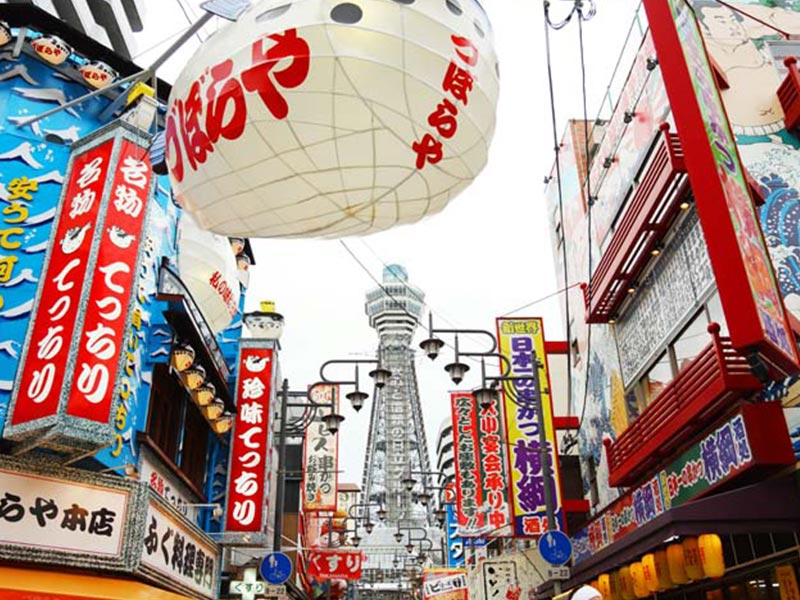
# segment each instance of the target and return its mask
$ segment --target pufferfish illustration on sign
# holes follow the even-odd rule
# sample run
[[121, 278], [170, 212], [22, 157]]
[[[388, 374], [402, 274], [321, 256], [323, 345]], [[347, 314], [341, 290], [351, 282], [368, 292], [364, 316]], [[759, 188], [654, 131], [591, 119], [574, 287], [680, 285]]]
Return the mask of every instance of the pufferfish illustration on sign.
[[179, 202], [203, 227], [219, 234], [238, 237], [336, 237], [368, 234], [419, 220], [442, 209], [472, 182], [485, 166], [494, 129], [499, 87], [499, 71], [488, 17], [477, 0], [263, 0], [205, 41], [183, 70], [172, 89], [167, 116], [166, 154], [172, 188]]
[[107, 230], [111, 241], [115, 246], [121, 249], [129, 248], [135, 240], [136, 236], [125, 231], [116, 224]]
[[60, 245], [64, 254], [71, 254], [78, 250], [86, 237], [87, 232], [91, 229], [92, 224], [91, 222], [79, 227], [78, 226], [71, 228], [66, 231], [64, 237], [59, 242]]
[[249, 355], [245, 360], [245, 366], [248, 372], [255, 373], [259, 373], [264, 371], [269, 363], [269, 357], [265, 356], [261, 357], [254, 355]]

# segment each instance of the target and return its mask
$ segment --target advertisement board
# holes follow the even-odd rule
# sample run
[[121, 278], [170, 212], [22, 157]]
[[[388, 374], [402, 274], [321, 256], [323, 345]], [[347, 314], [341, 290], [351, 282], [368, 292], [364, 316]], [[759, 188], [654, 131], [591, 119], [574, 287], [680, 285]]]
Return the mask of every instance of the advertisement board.
[[[303, 512], [335, 511], [337, 507], [338, 459], [338, 435], [330, 433], [322, 420], [322, 416], [329, 413], [330, 409], [320, 409], [306, 431], [304, 441], [304, 463], [302, 488], [303, 494]], [[320, 385], [313, 388], [310, 393], [312, 402], [320, 404], [334, 404], [333, 412], [338, 413], [339, 385]]]

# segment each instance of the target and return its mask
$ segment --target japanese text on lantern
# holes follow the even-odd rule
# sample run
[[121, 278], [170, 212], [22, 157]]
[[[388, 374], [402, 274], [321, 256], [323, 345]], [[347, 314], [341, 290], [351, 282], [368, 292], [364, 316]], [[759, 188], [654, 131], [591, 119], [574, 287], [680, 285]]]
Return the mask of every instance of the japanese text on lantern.
[[237, 387], [237, 412], [233, 434], [227, 499], [226, 531], [257, 532], [262, 530], [265, 484], [268, 430], [269, 426], [273, 352], [271, 349], [248, 346], [244, 341], [241, 345]]
[[477, 414], [475, 401], [471, 394], [455, 392], [451, 394], [451, 403], [455, 457], [457, 519], [463, 535], [476, 535], [483, 524], [483, 515], [479, 512], [480, 484], [480, 461], [478, 445]]
[[240, 67], [234, 75], [234, 60], [230, 58], [207, 69], [191, 86], [186, 98], [175, 100], [171, 105], [165, 134], [167, 159], [172, 176], [179, 182], [183, 181], [186, 167], [195, 172], [205, 162], [221, 138], [235, 140], [242, 136], [248, 121], [248, 106], [245, 91], [257, 94], [264, 106], [275, 119], [286, 119], [290, 107], [278, 88], [292, 89], [300, 86], [307, 78], [310, 65], [310, 48], [294, 28], [285, 31], [256, 39], [251, 45], [251, 64], [245, 68]]
[[[38, 181], [24, 176], [12, 179], [6, 186], [8, 204], [2, 209], [2, 228], [0, 228], [0, 249], [3, 253], [0, 257], [0, 284], [8, 284], [12, 279], [16, 263], [20, 259], [16, 254], [20, 249], [24, 241], [24, 230], [22, 226], [28, 217], [29, 211], [27, 204], [35, 199], [33, 193], [38, 191]], [[0, 293], [0, 310], [4, 305], [4, 298]], [[6, 254], [9, 250], [12, 254]]]
[[68, 180], [62, 197], [60, 214], [39, 287], [37, 309], [32, 319], [31, 332], [22, 360], [13, 398], [12, 426], [56, 414], [70, 346], [79, 311], [79, 301], [84, 285], [102, 195], [107, 176], [113, 139], [74, 157], [68, 175]]
[[[319, 415], [310, 425], [306, 433], [304, 441], [303, 502], [303, 511], [334, 511], [337, 507], [338, 436], [330, 433]], [[319, 404], [334, 404], [333, 413], [338, 411], [339, 386], [326, 385], [324, 386], [314, 386], [310, 393], [312, 401]]]
[[[510, 360], [510, 373], [515, 379], [504, 384], [503, 393], [505, 403], [508, 450], [515, 537], [536, 536], [547, 530], [547, 522], [544, 486], [546, 477], [551, 479], [556, 519], [555, 527], [559, 526], [560, 509], [561, 501], [551, 404], [542, 319], [500, 319], [496, 320], [500, 352]], [[545, 429], [550, 467], [549, 473], [544, 473], [542, 455], [540, 450], [539, 429], [542, 425]], [[537, 406], [537, 389], [541, 396], [539, 404], [544, 412], [540, 419]]]
[[451, 60], [445, 73], [442, 83], [442, 91], [447, 94], [428, 116], [428, 124], [435, 129], [439, 136], [439, 140], [430, 132], [424, 134], [421, 140], [414, 141], [411, 146], [416, 154], [416, 169], [423, 169], [427, 163], [436, 164], [442, 160], [444, 152], [442, 139], [449, 140], [456, 134], [458, 127], [458, 105], [467, 106], [475, 79], [467, 67], [476, 67], [480, 52], [468, 38], [451, 35], [458, 61]]
[[311, 550], [309, 555], [308, 568], [310, 576], [319, 580], [334, 579], [360, 579], [363, 559], [362, 552], [355, 551]]
[[[152, 174], [148, 152], [130, 140], [123, 140], [111, 189], [111, 197], [103, 225], [102, 240], [98, 250], [94, 276], [91, 281], [86, 314], [79, 341], [75, 375], [67, 407], [67, 414], [103, 423], [109, 420], [127, 324], [131, 296], [130, 291], [135, 281], [136, 267]], [[132, 374], [132, 365], [126, 359], [125, 374]]]

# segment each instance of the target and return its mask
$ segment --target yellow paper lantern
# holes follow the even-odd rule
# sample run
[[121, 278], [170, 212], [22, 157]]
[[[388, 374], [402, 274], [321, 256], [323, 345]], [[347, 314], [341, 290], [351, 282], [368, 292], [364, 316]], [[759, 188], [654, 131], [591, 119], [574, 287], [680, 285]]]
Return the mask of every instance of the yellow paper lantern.
[[633, 582], [631, 576], [629, 566], [624, 566], [618, 570], [618, 577], [620, 593], [622, 600], [634, 600], [636, 597], [633, 588]]
[[39, 57], [53, 65], [59, 65], [65, 62], [69, 57], [72, 52], [72, 48], [59, 37], [52, 35], [45, 35], [32, 41], [31, 45]]
[[641, 562], [645, 586], [649, 593], [656, 593], [659, 589], [654, 554], [648, 553], [642, 557]]
[[103, 88], [110, 84], [118, 78], [118, 74], [115, 70], [105, 63], [98, 60], [94, 60], [86, 63], [78, 68], [79, 73], [82, 75], [87, 84], [96, 89]]
[[604, 600], [613, 600], [611, 589], [611, 579], [609, 574], [601, 574], [598, 578], [598, 588]]
[[227, 432], [232, 428], [233, 422], [233, 416], [229, 414], [224, 414], [216, 420], [211, 423], [213, 430], [218, 434], [223, 434]]
[[650, 595], [646, 582], [642, 562], [634, 562], [629, 567], [629, 571], [633, 584], [634, 595], [638, 598], [644, 598]]
[[187, 344], [179, 343], [175, 345], [174, 344], [171, 355], [171, 366], [179, 372], [183, 372], [193, 365], [196, 357], [196, 353], [194, 349]]
[[712, 578], [722, 577], [725, 573], [725, 566], [721, 540], [717, 534], [704, 534], [699, 537], [698, 542], [700, 558], [703, 570], [706, 576]]
[[673, 583], [670, 577], [668, 562], [666, 552], [665, 550], [658, 550], [654, 553], [656, 577], [658, 584], [658, 589], [662, 591], [673, 587]]
[[685, 569], [684, 547], [679, 543], [667, 545], [666, 554], [670, 578], [673, 583], [677, 585], [681, 585], [687, 583], [689, 579]]
[[693, 581], [697, 581], [704, 578], [704, 570], [701, 562], [697, 538], [691, 537], [683, 540], [682, 545], [684, 552], [684, 564], [686, 573], [689, 579]]
[[206, 419], [210, 421], [214, 421], [222, 417], [225, 407], [225, 405], [223, 401], [219, 399], [215, 399], [212, 403], [208, 405], [201, 408], [201, 410]]
[[216, 388], [211, 382], [205, 382], [192, 392], [195, 401], [200, 407], [209, 405], [216, 396]]
[[206, 372], [202, 365], [194, 364], [183, 372], [187, 388], [190, 390], [196, 390], [205, 382]]

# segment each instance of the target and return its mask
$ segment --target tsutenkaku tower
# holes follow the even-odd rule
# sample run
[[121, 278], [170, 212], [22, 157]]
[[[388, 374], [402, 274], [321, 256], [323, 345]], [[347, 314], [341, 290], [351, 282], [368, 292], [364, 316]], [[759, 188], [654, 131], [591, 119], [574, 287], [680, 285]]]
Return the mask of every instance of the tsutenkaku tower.
[[[424, 295], [422, 291], [409, 283], [407, 271], [401, 265], [389, 265], [384, 269], [382, 286], [372, 290], [366, 295], [366, 311], [371, 326], [376, 329], [379, 337], [378, 353], [384, 366], [393, 373], [388, 385], [376, 393], [372, 409], [363, 476], [364, 502], [382, 502], [387, 512], [387, 526], [394, 527], [399, 520], [408, 525], [425, 525], [428, 518], [427, 510], [410, 501], [410, 496], [401, 482], [409, 470], [420, 472], [431, 471], [416, 376], [412, 338], [423, 311]], [[413, 475], [421, 484], [423, 475]]]

